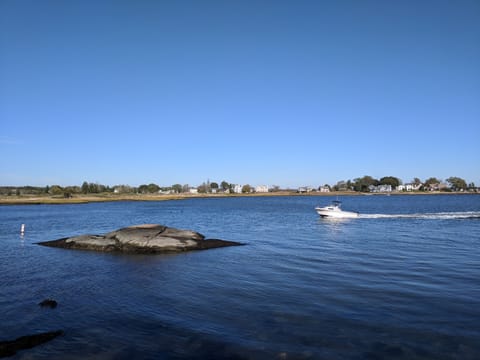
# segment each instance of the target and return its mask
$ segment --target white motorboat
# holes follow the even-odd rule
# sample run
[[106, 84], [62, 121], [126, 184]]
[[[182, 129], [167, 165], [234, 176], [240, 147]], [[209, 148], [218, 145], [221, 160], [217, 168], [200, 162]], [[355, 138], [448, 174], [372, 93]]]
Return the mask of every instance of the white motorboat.
[[341, 208], [341, 202], [337, 200], [334, 200], [330, 205], [323, 207], [316, 207], [315, 209], [318, 214], [323, 218], [355, 218], [359, 216], [359, 212], [343, 211]]

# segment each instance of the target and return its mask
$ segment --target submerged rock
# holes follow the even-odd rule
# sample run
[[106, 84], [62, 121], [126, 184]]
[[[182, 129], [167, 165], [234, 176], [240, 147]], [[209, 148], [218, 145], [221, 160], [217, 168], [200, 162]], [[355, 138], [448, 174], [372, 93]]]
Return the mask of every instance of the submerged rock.
[[208, 249], [229, 246], [242, 245], [241, 243], [216, 239], [207, 239], [200, 233], [189, 230], [177, 229], [161, 225], [153, 224], [143, 224], [124, 228], [102, 235], [84, 235], [37, 243], [40, 245], [63, 248], [90, 250], [106, 252], [140, 253], [144, 254], [151, 253], [166, 253]]
[[44, 307], [48, 307], [53, 309], [57, 307], [57, 302], [55, 300], [51, 299], [46, 299], [44, 300], [38, 304], [39, 306]]
[[14, 340], [6, 341], [0, 341], [0, 357], [6, 357], [13, 356], [17, 351], [25, 349], [29, 349], [49, 341], [65, 333], [61, 330], [56, 330], [58, 331], [53, 331], [30, 335], [20, 337]]

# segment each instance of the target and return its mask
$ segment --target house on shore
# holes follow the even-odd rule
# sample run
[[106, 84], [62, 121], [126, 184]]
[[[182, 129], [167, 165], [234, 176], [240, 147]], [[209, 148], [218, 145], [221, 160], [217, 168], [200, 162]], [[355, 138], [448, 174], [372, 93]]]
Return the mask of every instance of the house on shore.
[[314, 189], [312, 187], [308, 186], [304, 187], [299, 187], [297, 190], [298, 193], [309, 193], [313, 191]]
[[392, 192], [392, 187], [391, 185], [381, 184], [381, 185], [374, 186], [376, 185], [371, 185], [368, 187], [369, 191], [373, 193], [377, 193]]
[[260, 185], [255, 187], [255, 192], [258, 193], [268, 193], [269, 189], [270, 188], [266, 185]]
[[431, 191], [441, 191], [446, 189], [450, 187], [447, 184], [443, 183], [435, 183], [433, 184], [429, 184], [426, 190]]
[[419, 191], [423, 185], [422, 183], [417, 184], [409, 183], [407, 184], [400, 185], [396, 187], [396, 190], [399, 191], [404, 192], [402, 191], [408, 192], [415, 191]]

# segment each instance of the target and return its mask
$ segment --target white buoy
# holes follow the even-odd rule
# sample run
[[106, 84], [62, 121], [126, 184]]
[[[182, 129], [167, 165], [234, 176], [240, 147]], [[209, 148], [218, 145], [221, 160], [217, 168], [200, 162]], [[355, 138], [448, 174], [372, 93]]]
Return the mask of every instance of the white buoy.
[[21, 230], [20, 231], [22, 235], [24, 234], [25, 230], [25, 224], [21, 224]]

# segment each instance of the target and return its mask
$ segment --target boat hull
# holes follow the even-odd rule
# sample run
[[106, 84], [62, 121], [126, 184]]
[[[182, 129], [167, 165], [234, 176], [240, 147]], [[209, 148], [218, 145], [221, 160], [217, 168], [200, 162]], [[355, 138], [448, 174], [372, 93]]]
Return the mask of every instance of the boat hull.
[[316, 208], [316, 212], [323, 218], [356, 218], [360, 215], [356, 212], [345, 211], [339, 210], [334, 210], [322, 208]]

